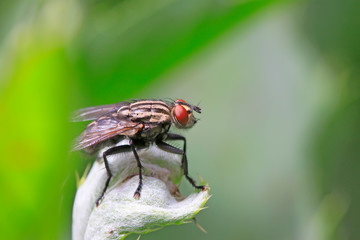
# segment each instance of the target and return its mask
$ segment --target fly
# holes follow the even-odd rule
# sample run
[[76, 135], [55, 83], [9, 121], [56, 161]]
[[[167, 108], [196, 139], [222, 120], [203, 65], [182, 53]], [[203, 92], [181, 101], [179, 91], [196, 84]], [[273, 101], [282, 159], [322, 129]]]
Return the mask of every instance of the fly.
[[[103, 158], [108, 177], [101, 195], [96, 202], [97, 207], [104, 196], [112, 176], [107, 157], [110, 155], [126, 152], [133, 152], [136, 160], [139, 171], [139, 181], [138, 186], [134, 194], [134, 199], [139, 199], [142, 187], [142, 165], [136, 149], [143, 148], [154, 142], [160, 149], [168, 152], [182, 155], [182, 166], [186, 179], [197, 189], [205, 190], [205, 186], [198, 186], [188, 173], [188, 166], [186, 154], [186, 140], [183, 136], [168, 132], [172, 124], [178, 129], [184, 129], [191, 128], [196, 122], [193, 112], [201, 113], [200, 107], [188, 103], [181, 99], [170, 102], [161, 100], [137, 100], [120, 102], [115, 104], [91, 107], [78, 110], [74, 113], [73, 121], [88, 121], [93, 120], [76, 140], [73, 150], [84, 150], [89, 153], [94, 153], [101, 149], [104, 145], [116, 143], [124, 139], [129, 139], [129, 145], [114, 146], [103, 152]], [[183, 149], [177, 148], [165, 142], [165, 140], [178, 140], [183, 141]]]

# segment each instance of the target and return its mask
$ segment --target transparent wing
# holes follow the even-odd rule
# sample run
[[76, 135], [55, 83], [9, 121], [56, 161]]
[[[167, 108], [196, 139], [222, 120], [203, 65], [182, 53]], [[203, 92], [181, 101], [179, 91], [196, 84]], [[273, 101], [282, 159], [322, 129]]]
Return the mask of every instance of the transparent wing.
[[130, 136], [134, 135], [138, 132], [143, 128], [143, 123], [135, 123], [130, 121], [124, 120], [120, 120], [111, 115], [107, 115], [99, 118], [88, 125], [84, 132], [75, 140], [75, 144], [72, 150], [74, 151], [86, 148], [94, 145], [111, 138], [117, 135]]
[[129, 102], [121, 102], [114, 104], [97, 106], [80, 109], [73, 112], [71, 117], [71, 121], [75, 122], [84, 121], [95, 120], [100, 117], [106, 114], [115, 112], [121, 107], [129, 104]]

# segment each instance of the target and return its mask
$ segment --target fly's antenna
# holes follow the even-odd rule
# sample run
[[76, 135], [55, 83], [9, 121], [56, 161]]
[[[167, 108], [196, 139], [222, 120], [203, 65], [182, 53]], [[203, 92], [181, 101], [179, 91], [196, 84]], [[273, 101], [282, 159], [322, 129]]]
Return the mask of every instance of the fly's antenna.
[[198, 106], [192, 106], [192, 110], [193, 110], [198, 113], [201, 113], [201, 108]]
[[[196, 112], [201, 113], [201, 109], [199, 105], [200, 105], [201, 102], [202, 101], [198, 102], [198, 104], [195, 105], [194, 107], [194, 109]], [[195, 108], [197, 108], [195, 109]], [[198, 109], [196, 110], [196, 109]], [[198, 110], [198, 111], [197, 111]]]
[[198, 106], [192, 106], [192, 110], [196, 111], [197, 113], [201, 113], [201, 108]]

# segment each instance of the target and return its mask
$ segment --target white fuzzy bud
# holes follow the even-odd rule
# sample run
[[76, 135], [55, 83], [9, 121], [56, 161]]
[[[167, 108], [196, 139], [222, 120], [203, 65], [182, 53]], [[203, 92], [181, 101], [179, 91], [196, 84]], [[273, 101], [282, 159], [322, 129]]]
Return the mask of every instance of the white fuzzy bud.
[[[94, 204], [100, 195], [105, 183], [107, 176], [103, 163], [99, 162], [95, 162], [89, 174], [84, 182], [79, 188], [77, 192], [73, 210], [73, 221], [72, 232], [73, 240], [118, 239], [123, 239], [128, 235], [134, 233], [141, 234], [156, 230], [168, 225], [185, 223], [192, 219], [203, 208], [209, 197], [208, 191], [202, 191], [195, 193], [180, 201], [173, 197], [169, 190], [170, 183], [160, 180], [158, 176], [154, 177], [148, 177], [144, 176], [141, 197], [138, 201], [132, 197], [138, 185], [139, 177], [136, 175], [128, 179], [123, 179], [116, 178], [111, 183], [107, 192], [106, 192], [103, 200], [97, 208]], [[112, 166], [117, 165], [111, 169], [121, 169], [117, 163], [124, 162], [124, 158], [131, 160], [132, 156], [127, 154], [120, 156], [123, 161], [118, 158], [114, 158], [109, 161]], [[170, 156], [166, 154], [162, 156], [168, 160]], [[161, 155], [156, 157], [161, 160]], [[148, 155], [146, 159], [152, 159]], [[119, 173], [115, 170], [114, 175]]]

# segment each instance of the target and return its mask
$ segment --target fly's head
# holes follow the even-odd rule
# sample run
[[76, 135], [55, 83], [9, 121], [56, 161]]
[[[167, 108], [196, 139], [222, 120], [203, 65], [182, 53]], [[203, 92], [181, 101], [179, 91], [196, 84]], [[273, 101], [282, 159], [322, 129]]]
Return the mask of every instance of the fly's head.
[[177, 99], [177, 100], [173, 102], [173, 104], [171, 112], [171, 120], [174, 125], [178, 128], [181, 129], [191, 128], [197, 121], [193, 114], [194, 111], [198, 113], [201, 113], [201, 108], [190, 104], [181, 99]]

